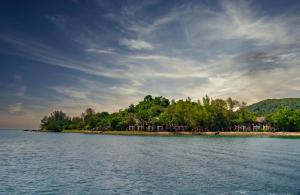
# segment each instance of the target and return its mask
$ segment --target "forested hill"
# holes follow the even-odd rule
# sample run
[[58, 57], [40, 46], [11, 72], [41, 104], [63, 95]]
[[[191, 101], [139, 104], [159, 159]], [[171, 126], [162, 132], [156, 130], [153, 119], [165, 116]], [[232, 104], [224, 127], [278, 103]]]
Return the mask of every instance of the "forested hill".
[[300, 98], [284, 98], [282, 99], [267, 99], [253, 104], [249, 106], [248, 105], [249, 110], [255, 113], [260, 116], [263, 116], [275, 112], [282, 107], [286, 107], [292, 109], [300, 109]]

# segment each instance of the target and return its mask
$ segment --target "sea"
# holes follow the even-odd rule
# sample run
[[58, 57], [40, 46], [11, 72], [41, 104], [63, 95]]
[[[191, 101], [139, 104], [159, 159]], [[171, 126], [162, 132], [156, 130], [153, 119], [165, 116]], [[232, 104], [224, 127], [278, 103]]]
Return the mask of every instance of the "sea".
[[152, 136], [132, 136], [98, 135], [67, 133], [26, 132], [21, 130], [9, 130], [1, 129], [0, 134], [0, 194], [76, 194], [80, 195], [87, 194], [159, 194], [163, 195], [172, 194], [300, 194], [300, 138], [242, 137], [194, 136], [172, 136], [166, 137]]

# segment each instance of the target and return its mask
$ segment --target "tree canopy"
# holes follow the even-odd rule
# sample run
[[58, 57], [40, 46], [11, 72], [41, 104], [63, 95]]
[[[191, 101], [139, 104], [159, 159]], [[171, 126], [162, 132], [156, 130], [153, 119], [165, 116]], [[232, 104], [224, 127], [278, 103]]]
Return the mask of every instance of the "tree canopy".
[[[183, 100], [171, 101], [164, 97], [154, 97], [148, 95], [136, 105], [131, 104], [129, 107], [114, 113], [102, 112], [97, 112], [91, 108], [87, 108], [80, 116], [74, 117], [70, 117], [61, 111], [55, 111], [41, 120], [41, 128], [46, 130], [61, 131], [65, 129], [106, 130], [126, 130], [131, 125], [139, 125], [144, 126], [148, 125], [175, 126], [186, 126], [189, 130], [200, 129], [212, 131], [220, 131], [233, 130], [235, 125], [250, 125], [255, 122], [257, 114], [249, 109], [244, 102], [240, 102], [231, 98], [225, 100], [221, 99], [213, 99], [207, 96], [203, 97], [201, 101], [193, 101], [189, 98]], [[268, 122], [274, 124], [279, 130], [288, 131], [296, 131], [300, 129], [300, 110], [291, 109], [283, 107], [283, 108], [267, 115]]]
[[284, 108], [288, 108], [294, 110], [299, 110], [300, 108], [300, 98], [285, 98], [281, 99], [267, 99], [253, 104], [248, 107], [250, 111], [251, 111], [257, 114], [258, 115], [266, 115], [274, 113], [278, 111], [279, 109]]

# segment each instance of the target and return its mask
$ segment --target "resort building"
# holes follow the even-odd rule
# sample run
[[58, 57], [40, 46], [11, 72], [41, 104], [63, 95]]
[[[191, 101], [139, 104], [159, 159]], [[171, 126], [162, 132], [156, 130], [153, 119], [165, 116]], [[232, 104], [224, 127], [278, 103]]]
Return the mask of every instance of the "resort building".
[[136, 130], [141, 131], [145, 130], [145, 126], [140, 125], [138, 126], [137, 126]]
[[163, 131], [164, 129], [164, 127], [162, 126], [157, 126], [157, 131]]
[[186, 131], [188, 129], [187, 126], [175, 126], [172, 128], [176, 131]]
[[156, 126], [152, 125], [151, 126], [147, 126], [147, 130], [150, 131], [155, 131], [156, 130]]
[[236, 125], [234, 130], [237, 131], [267, 131], [274, 130], [274, 127], [266, 121], [266, 117], [257, 117], [255, 123], [254, 123], [251, 125]]
[[128, 128], [129, 132], [130, 131], [136, 130], [136, 126], [134, 125], [130, 125]]

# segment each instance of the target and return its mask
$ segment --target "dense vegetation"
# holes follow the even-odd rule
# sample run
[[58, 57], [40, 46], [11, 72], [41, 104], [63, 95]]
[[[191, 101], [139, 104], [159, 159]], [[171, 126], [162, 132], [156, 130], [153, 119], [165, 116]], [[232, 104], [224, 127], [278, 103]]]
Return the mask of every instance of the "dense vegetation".
[[284, 108], [288, 108], [293, 110], [297, 110], [300, 109], [300, 98], [285, 98], [283, 99], [269, 99], [258, 102], [249, 106], [249, 110], [255, 113], [260, 116], [262, 116], [274, 113], [278, 111], [279, 109]]
[[[41, 128], [45, 130], [61, 131], [65, 129], [106, 130], [126, 130], [129, 125], [161, 125], [170, 127], [179, 126], [187, 126], [189, 130], [222, 131], [234, 129], [235, 125], [250, 125], [256, 121], [256, 114], [250, 111], [244, 102], [240, 102], [231, 98], [226, 100], [218, 99], [212, 99], [207, 96], [200, 101], [194, 102], [189, 98], [185, 100], [171, 101], [163, 97], [154, 97], [147, 95], [144, 100], [135, 105], [131, 105], [127, 108], [118, 112], [112, 113], [104, 112], [96, 113], [93, 109], [89, 108], [78, 117], [71, 118], [61, 111], [55, 111], [48, 116], [44, 117], [41, 122]], [[291, 131], [295, 131], [300, 129], [300, 110], [295, 110], [283, 107], [277, 111], [267, 115], [268, 122], [273, 124], [278, 130]]]
[[281, 108], [277, 111], [271, 114], [267, 115], [267, 117], [268, 121], [272, 122], [278, 130], [285, 131], [300, 131], [300, 109], [297, 109], [297, 110], [284, 107], [282, 108]]

